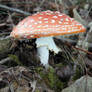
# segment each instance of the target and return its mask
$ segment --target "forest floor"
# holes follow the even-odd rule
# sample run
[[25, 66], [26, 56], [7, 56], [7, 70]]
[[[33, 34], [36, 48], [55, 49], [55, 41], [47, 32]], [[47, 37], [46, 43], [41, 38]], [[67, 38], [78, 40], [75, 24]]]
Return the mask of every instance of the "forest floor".
[[[68, 87], [72, 85], [77, 80], [83, 77], [84, 76], [88, 76], [92, 77], [92, 1], [88, 0], [88, 2], [85, 0], [21, 0], [0, 0], [0, 92], [72, 92], [70, 91], [61, 91]], [[55, 53], [50, 51], [49, 61], [50, 67], [47, 69], [41, 64], [38, 56], [37, 55], [37, 50], [35, 42], [36, 39], [32, 39], [28, 40], [26, 39], [21, 41], [16, 39], [11, 39], [9, 36], [14, 26], [18, 24], [18, 22], [25, 18], [26, 17], [40, 11], [47, 11], [45, 10], [58, 11], [64, 13], [75, 19], [85, 26], [86, 30], [87, 31], [81, 34], [70, 35], [66, 35], [61, 37], [55, 37], [54, 40], [58, 47], [62, 49], [62, 51], [57, 54], [53, 55]], [[87, 92], [92, 92], [92, 88], [91, 91], [84, 91]], [[85, 86], [88, 87], [88, 85]]]

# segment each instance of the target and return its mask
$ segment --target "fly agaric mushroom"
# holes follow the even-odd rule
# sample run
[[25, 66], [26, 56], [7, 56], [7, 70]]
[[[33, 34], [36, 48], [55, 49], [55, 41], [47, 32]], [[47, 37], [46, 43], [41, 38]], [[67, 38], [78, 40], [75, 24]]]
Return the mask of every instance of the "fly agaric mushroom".
[[20, 22], [19, 23], [13, 30], [10, 35], [12, 37], [20, 39], [20, 38], [24, 38], [28, 39], [33, 38], [38, 38], [36, 39], [36, 43], [38, 50], [37, 49], [38, 53], [38, 54], [40, 58], [41, 62], [44, 66], [48, 66], [49, 52], [49, 50], [53, 51], [57, 54], [60, 50], [61, 49], [57, 47], [54, 42], [53, 37], [54, 36], [69, 34], [71, 34], [83, 32], [86, 30], [83, 25], [78, 22], [72, 18], [71, 18], [68, 16], [64, 14], [57, 11], [48, 11], [50, 10], [42, 12], [41, 12], [34, 14], [31, 16], [29, 16]]

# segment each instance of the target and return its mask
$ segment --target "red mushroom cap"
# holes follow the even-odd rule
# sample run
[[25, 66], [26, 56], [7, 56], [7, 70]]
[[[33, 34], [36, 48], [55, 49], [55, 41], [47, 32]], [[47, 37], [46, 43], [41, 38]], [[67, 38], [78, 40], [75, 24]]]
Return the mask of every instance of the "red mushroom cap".
[[33, 38], [37, 38], [41, 37], [54, 36], [60, 35], [71, 34], [83, 32], [86, 30], [83, 25], [78, 22], [72, 18], [71, 18], [68, 16], [62, 13], [56, 11], [52, 12], [54, 11], [46, 11], [38, 13], [31, 15], [33, 16], [29, 16], [20, 22], [19, 23], [13, 30], [10, 35], [11, 37], [18, 38], [28, 38], [26, 39]]

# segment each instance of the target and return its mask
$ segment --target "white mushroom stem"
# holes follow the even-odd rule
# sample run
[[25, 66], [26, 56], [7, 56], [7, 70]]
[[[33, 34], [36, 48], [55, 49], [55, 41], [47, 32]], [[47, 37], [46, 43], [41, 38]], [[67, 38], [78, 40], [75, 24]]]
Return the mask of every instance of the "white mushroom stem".
[[48, 65], [49, 55], [49, 49], [50, 51], [54, 51], [55, 54], [57, 54], [60, 50], [61, 49], [57, 47], [53, 39], [53, 37], [40, 37], [42, 38], [37, 38], [36, 43], [37, 47], [38, 55], [41, 61], [41, 62], [44, 66], [48, 66], [49, 64]]
[[50, 65], [48, 64], [49, 56], [49, 51], [47, 47], [45, 46], [41, 46], [43, 47], [40, 47], [37, 49], [38, 55], [40, 59], [42, 64], [47, 67], [46, 65]]

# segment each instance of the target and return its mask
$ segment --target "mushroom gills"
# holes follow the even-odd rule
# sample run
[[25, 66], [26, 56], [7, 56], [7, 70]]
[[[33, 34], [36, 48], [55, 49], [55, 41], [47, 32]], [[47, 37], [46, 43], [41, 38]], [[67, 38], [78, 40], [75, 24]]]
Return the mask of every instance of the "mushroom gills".
[[40, 37], [42, 38], [37, 38], [36, 41], [37, 49], [38, 55], [40, 58], [42, 64], [44, 65], [48, 65], [49, 55], [49, 49], [50, 51], [54, 51], [55, 54], [57, 54], [60, 50], [61, 52], [60, 48], [57, 47], [53, 39], [53, 37]]

